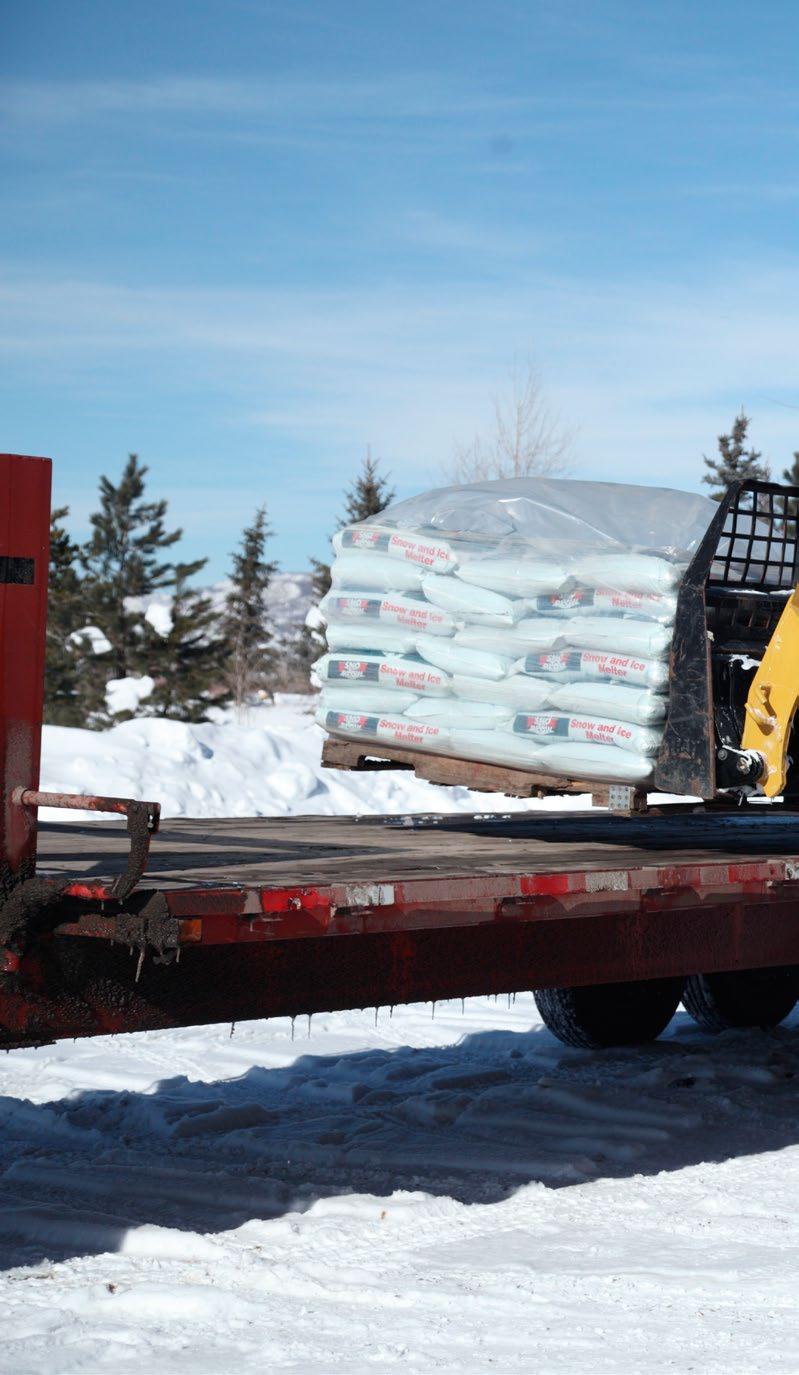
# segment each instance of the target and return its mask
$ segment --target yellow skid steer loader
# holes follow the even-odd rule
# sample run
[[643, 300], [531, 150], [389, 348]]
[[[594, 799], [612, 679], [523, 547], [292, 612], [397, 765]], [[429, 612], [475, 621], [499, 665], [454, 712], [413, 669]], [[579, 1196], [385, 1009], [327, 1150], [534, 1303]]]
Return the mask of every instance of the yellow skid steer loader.
[[719, 797], [761, 795], [769, 799], [799, 800], [799, 742], [793, 728], [799, 697], [799, 488], [750, 479], [730, 486], [680, 586], [671, 659], [668, 718], [655, 773], [655, 786], [662, 792], [689, 794], [709, 800]]

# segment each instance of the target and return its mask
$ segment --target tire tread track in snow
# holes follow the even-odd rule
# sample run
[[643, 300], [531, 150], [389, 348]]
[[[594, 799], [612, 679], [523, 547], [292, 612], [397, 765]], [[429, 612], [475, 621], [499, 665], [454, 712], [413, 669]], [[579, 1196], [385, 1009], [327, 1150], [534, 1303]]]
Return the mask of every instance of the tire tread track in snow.
[[799, 1335], [793, 1292], [799, 1237], [790, 1196], [799, 1171], [799, 1042], [792, 1028], [704, 1037], [681, 1016], [667, 1039], [647, 1048], [598, 1053], [562, 1049], [537, 1023], [531, 996], [509, 1004], [486, 999], [429, 1008], [398, 1009], [395, 1014], [345, 1013], [314, 1018], [309, 1039], [292, 1040], [288, 1021], [225, 1027], [154, 1033], [14, 1053], [0, 1065], [0, 1226], [8, 1336], [0, 1367], [18, 1372], [117, 1371], [125, 1359], [173, 1370], [365, 1370], [398, 1363], [414, 1371], [542, 1370], [649, 1371], [796, 1371]]

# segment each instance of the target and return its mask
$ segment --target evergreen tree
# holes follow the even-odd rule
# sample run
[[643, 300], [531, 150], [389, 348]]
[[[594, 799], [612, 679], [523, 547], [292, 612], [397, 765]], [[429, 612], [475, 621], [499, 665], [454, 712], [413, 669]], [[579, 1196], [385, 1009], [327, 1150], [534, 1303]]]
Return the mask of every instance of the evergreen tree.
[[770, 476], [769, 466], [762, 460], [762, 454], [753, 447], [747, 448], [749, 418], [742, 410], [735, 419], [731, 432], [718, 437], [719, 457], [714, 459], [704, 457], [703, 461], [708, 471], [703, 476], [703, 482], [711, 487], [711, 497], [717, 501], [721, 500], [731, 482], [749, 478], [768, 480]]
[[793, 461], [790, 467], [785, 468], [782, 473], [783, 481], [787, 484], [794, 486], [799, 487], [799, 449], [792, 454]]
[[142, 713], [189, 722], [208, 720], [209, 707], [226, 705], [230, 698], [226, 683], [228, 645], [220, 633], [220, 618], [209, 595], [189, 586], [189, 581], [208, 563], [206, 558], [190, 563], [178, 563], [175, 568], [174, 593], [170, 610], [171, 627], [167, 635], [161, 637], [149, 623], [146, 628], [143, 654], [148, 672], [155, 680], [154, 691], [142, 704]]
[[[361, 469], [351, 487], [346, 490], [344, 516], [338, 520], [337, 530], [359, 522], [382, 512], [394, 499], [395, 491], [388, 486], [388, 476], [383, 476], [380, 471], [380, 461], [371, 459], [371, 450], [367, 448], [367, 455], [362, 461]], [[311, 559], [313, 604], [317, 605], [331, 588], [331, 566], [323, 561]], [[326, 651], [326, 642], [323, 630], [307, 626], [301, 651], [310, 666], [314, 660]]]
[[352, 486], [345, 494], [345, 517], [339, 524], [339, 528], [362, 521], [380, 513], [393, 501], [396, 492], [388, 487], [388, 478], [379, 473], [379, 460], [373, 460], [369, 449], [362, 463], [361, 470]]
[[[344, 516], [337, 521], [337, 530], [359, 522], [382, 512], [394, 500], [395, 492], [388, 485], [388, 478], [379, 472], [379, 460], [373, 460], [369, 448], [359, 473], [351, 487], [345, 493], [345, 505]], [[311, 559], [313, 598], [317, 603], [325, 596], [331, 585], [331, 565], [315, 559]]]
[[118, 485], [103, 475], [100, 480], [100, 510], [91, 516], [92, 534], [82, 556], [87, 573], [87, 596], [89, 619], [98, 624], [111, 642], [108, 677], [122, 678], [143, 667], [142, 650], [145, 633], [143, 615], [128, 608], [127, 599], [147, 595], [157, 589], [174, 585], [175, 571], [172, 562], [161, 562], [161, 554], [181, 538], [182, 530], [166, 531], [165, 524], [167, 501], [147, 501], [144, 495], [147, 466], [140, 463], [137, 454], [130, 454]]
[[62, 523], [69, 512], [68, 506], [54, 509], [51, 516], [47, 630], [46, 637], [45, 687], [44, 719], [49, 724], [83, 727], [101, 722], [105, 709], [102, 657], [95, 654], [91, 638], [80, 633], [86, 622], [84, 607], [84, 586], [78, 570], [80, 550]]
[[227, 597], [222, 629], [227, 643], [228, 665], [227, 683], [237, 708], [243, 707], [254, 693], [260, 690], [269, 690], [273, 675], [274, 655], [269, 615], [265, 603], [265, 594], [278, 564], [264, 557], [267, 543], [273, 532], [267, 522], [266, 508], [262, 505], [256, 512], [253, 522], [243, 532], [239, 548], [233, 555], [232, 587]]
[[312, 557], [311, 562], [311, 584], [313, 601], [317, 605], [331, 588], [331, 565]]
[[[799, 518], [799, 499], [789, 498], [786, 504], [787, 508], [786, 514], [789, 518], [786, 523], [788, 534], [791, 539], [796, 539], [797, 525]], [[794, 451], [792, 465], [784, 469], [782, 475], [784, 482], [792, 486], [799, 487], [799, 451]]]

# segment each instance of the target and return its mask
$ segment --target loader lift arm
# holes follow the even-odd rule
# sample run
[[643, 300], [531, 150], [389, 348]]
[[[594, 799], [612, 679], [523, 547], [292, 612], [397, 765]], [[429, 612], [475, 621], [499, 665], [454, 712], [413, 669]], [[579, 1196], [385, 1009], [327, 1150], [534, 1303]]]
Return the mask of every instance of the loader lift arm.
[[789, 761], [788, 750], [792, 725], [799, 701], [799, 585], [786, 604], [750, 686], [745, 706], [745, 717], [741, 744], [744, 751], [756, 751], [764, 761], [760, 787], [769, 799], [783, 794], [787, 783]]

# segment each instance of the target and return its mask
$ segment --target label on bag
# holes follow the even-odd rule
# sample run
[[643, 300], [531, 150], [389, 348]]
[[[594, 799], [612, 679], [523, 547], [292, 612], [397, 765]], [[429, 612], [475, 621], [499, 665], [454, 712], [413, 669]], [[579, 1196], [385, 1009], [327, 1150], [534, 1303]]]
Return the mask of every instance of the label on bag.
[[550, 737], [590, 744], [615, 746], [643, 754], [652, 753], [658, 749], [661, 732], [630, 723], [603, 718], [561, 713], [545, 713], [533, 714], [521, 712], [516, 715], [513, 725], [514, 733], [542, 738]]
[[665, 664], [628, 655], [615, 655], [606, 651], [586, 650], [565, 650], [527, 655], [518, 665], [518, 671], [536, 676], [541, 675], [566, 681], [577, 678], [612, 680], [645, 686], [664, 686], [668, 680], [668, 672]]
[[583, 611], [598, 614], [633, 615], [666, 623], [673, 621], [676, 611], [676, 597], [654, 592], [642, 592], [621, 590], [608, 587], [577, 587], [567, 592], [560, 592], [547, 596], [539, 596], [531, 603], [537, 612], [547, 614], [574, 615]]
[[361, 525], [344, 529], [333, 540], [335, 551], [351, 550], [379, 552], [397, 560], [405, 560], [433, 572], [447, 572], [457, 565], [457, 557], [446, 541], [378, 526]]
[[324, 615], [330, 619], [356, 620], [363, 619], [382, 622], [435, 635], [450, 636], [455, 633], [455, 621], [450, 615], [427, 602], [387, 593], [371, 595], [363, 592], [347, 593], [332, 591], [325, 597], [321, 607]]
[[376, 741], [382, 741], [406, 748], [431, 750], [446, 748], [449, 743], [449, 732], [440, 726], [399, 716], [370, 714], [356, 711], [324, 710], [319, 713], [320, 722], [329, 732], [355, 735]]
[[339, 684], [360, 683], [375, 684], [388, 689], [395, 688], [438, 696], [448, 694], [450, 687], [450, 677], [446, 672], [434, 666], [411, 658], [385, 657], [377, 655], [351, 656], [328, 654], [314, 666], [315, 673], [326, 681]]

